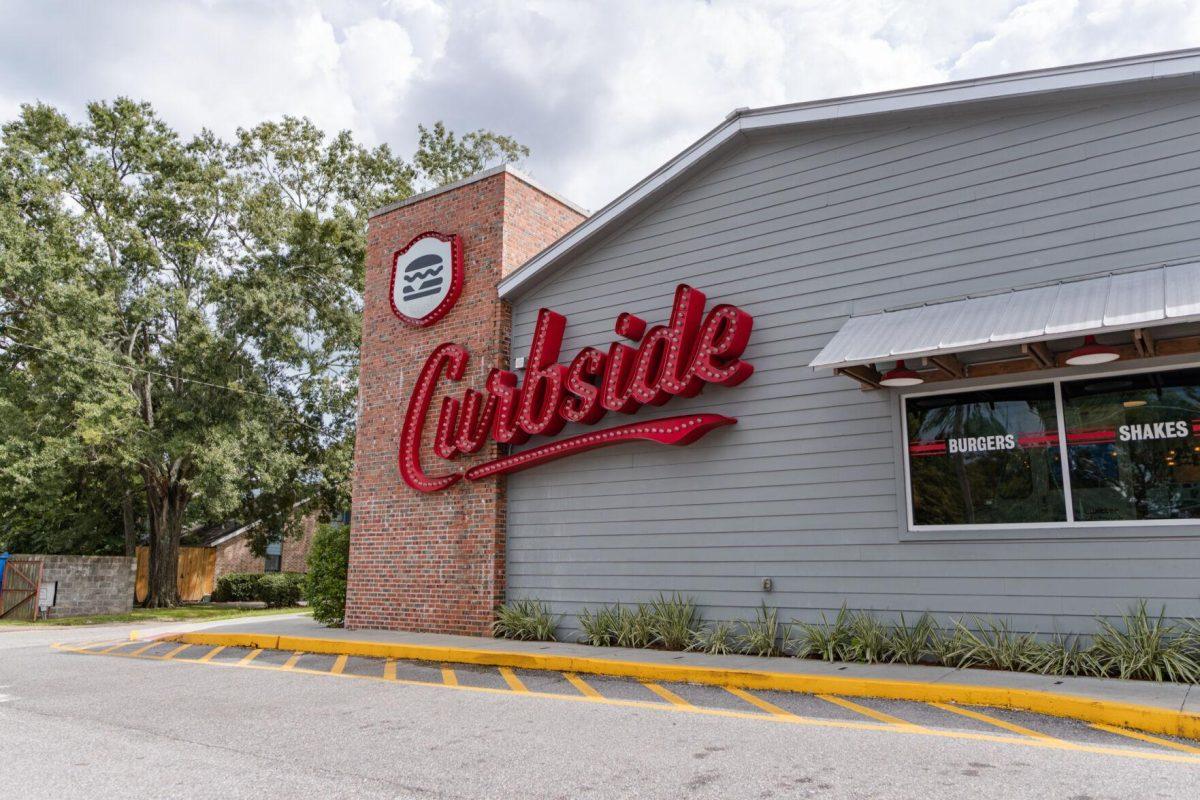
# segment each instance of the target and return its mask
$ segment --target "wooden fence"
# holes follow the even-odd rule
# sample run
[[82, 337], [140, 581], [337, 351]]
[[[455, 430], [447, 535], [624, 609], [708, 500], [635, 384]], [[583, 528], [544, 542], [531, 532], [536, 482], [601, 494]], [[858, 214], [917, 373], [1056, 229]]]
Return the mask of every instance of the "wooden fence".
[[[180, 600], [184, 602], [196, 602], [213, 592], [217, 553], [215, 548], [193, 547], [181, 547], [179, 553], [177, 582]], [[144, 602], [148, 594], [149, 547], [145, 546], [138, 546], [137, 553], [136, 598], [138, 603]]]
[[6, 563], [3, 577], [0, 581], [0, 618], [22, 620], [36, 620], [38, 611], [38, 596], [43, 564], [40, 559], [9, 558]]

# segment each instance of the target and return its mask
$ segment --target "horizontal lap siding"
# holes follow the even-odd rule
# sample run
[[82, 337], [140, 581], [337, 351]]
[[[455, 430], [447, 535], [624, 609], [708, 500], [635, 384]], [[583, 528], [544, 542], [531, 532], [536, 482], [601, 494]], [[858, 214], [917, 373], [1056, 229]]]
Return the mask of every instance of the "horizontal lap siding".
[[[843, 604], [889, 612], [1007, 615], [1019, 628], [1089, 630], [1092, 614], [1112, 614], [1139, 597], [1165, 604], [1170, 615], [1200, 615], [1200, 533], [1176, 527], [1151, 540], [1033, 530], [1025, 540], [902, 541], [896, 491], [898, 469], [890, 393], [861, 393], [848, 379], [810, 372], [806, 365], [851, 314], [1200, 256], [1200, 93], [1189, 90], [867, 126], [796, 131], [750, 141], [697, 174], [514, 302], [514, 353], [525, 353], [539, 307], [550, 307], [568, 316], [564, 357], [587, 345], [607, 346], [616, 314], [630, 310], [655, 325], [666, 318], [675, 284], [688, 282], [717, 302], [733, 302], [756, 317], [748, 357], [757, 370], [742, 387], [708, 387], [702, 396], [642, 412], [636, 419], [695, 411], [730, 414], [740, 421], [682, 450], [635, 443], [573, 457], [508, 479], [508, 594], [547, 599], [573, 628], [573, 615], [589, 604], [645, 601], [661, 591], [693, 595], [713, 618], [748, 618], [762, 600], [781, 608], [784, 617], [811, 620]], [[775, 581], [772, 594], [761, 592], [765, 576]], [[633, 419], [610, 414], [604, 425]]]

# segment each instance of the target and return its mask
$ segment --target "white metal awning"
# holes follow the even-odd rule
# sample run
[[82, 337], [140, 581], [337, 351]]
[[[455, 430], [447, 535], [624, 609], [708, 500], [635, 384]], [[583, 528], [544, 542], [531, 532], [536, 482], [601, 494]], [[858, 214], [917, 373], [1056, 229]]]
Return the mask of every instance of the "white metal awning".
[[931, 357], [1053, 339], [1200, 320], [1200, 262], [1102, 276], [974, 298], [955, 300], [850, 318], [810, 364], [813, 369], [835, 369], [906, 358]]

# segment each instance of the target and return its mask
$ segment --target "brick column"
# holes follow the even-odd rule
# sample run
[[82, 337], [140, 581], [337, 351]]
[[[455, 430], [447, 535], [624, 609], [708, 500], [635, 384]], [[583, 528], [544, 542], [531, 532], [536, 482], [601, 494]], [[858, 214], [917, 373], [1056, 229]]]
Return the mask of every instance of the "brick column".
[[[411, 489], [400, 479], [397, 463], [399, 434], [414, 379], [431, 351], [445, 341], [464, 346], [472, 356], [462, 383], [452, 385], [456, 394], [469, 385], [481, 390], [489, 370], [509, 364], [510, 312], [496, 294], [499, 280], [584, 219], [577, 210], [538, 188], [510, 168], [499, 168], [406, 201], [372, 216], [368, 230], [358, 422], [354, 469], [346, 627], [489, 635], [494, 607], [503, 601], [505, 582], [505, 502], [503, 476], [476, 482], [462, 481], [442, 492], [426, 494]], [[389, 301], [390, 256], [421, 232], [432, 231], [462, 236], [465, 273], [464, 289], [456, 305], [446, 316], [426, 329], [410, 327], [393, 315]], [[497, 457], [497, 446], [491, 441], [465, 465]], [[424, 440], [429, 443], [437, 413], [431, 414]], [[433, 466], [439, 459], [426, 451], [422, 461]], [[430, 408], [440, 409], [441, 396], [436, 396]]]

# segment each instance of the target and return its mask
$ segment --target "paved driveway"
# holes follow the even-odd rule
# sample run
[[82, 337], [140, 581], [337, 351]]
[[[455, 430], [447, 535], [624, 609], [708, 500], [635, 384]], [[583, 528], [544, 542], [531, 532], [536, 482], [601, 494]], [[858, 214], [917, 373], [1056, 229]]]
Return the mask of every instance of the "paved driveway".
[[804, 696], [547, 673], [186, 645], [130, 643], [126, 631], [90, 631], [91, 639], [52, 649], [44, 633], [0, 632], [0, 783], [11, 796], [56, 798], [125, 796], [244, 797], [610, 797], [717, 798], [822, 797], [1125, 798], [1194, 796], [1200, 786], [1200, 747], [1164, 737], [1135, 738], [1126, 733], [1036, 715], [923, 704]]

